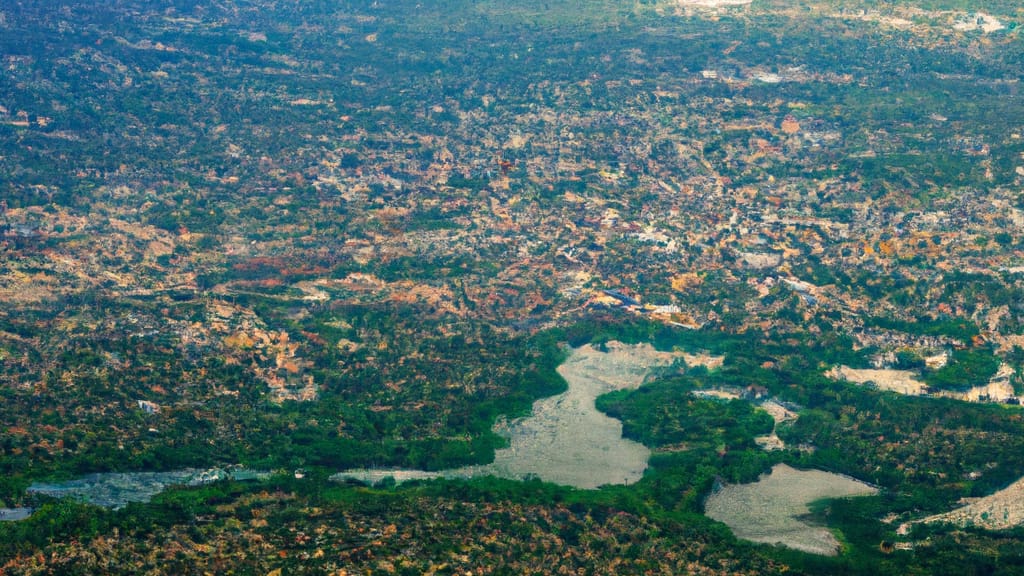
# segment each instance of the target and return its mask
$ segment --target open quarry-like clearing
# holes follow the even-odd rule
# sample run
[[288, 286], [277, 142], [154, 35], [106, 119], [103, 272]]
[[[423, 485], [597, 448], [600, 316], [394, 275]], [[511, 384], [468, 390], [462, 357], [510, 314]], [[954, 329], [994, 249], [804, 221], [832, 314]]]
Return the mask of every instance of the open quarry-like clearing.
[[986, 497], [966, 500], [964, 506], [942, 514], [933, 515], [920, 520], [904, 524], [899, 527], [899, 533], [906, 534], [911, 524], [920, 523], [950, 523], [961, 527], [976, 526], [991, 530], [1002, 530], [1016, 527], [1024, 523], [1024, 477], [1001, 490]]
[[908, 370], [882, 369], [856, 369], [844, 366], [837, 366], [825, 374], [834, 379], [847, 381], [859, 384], [873, 384], [880, 389], [907, 395], [921, 395], [927, 393], [927, 386], [918, 380], [913, 372]]
[[808, 505], [817, 500], [874, 494], [877, 490], [869, 485], [844, 476], [816, 470], [798, 470], [778, 463], [769, 474], [763, 476], [755, 483], [739, 485], [727, 485], [709, 496], [705, 504], [706, 515], [727, 524], [738, 538], [761, 543], [778, 544], [806, 552], [824, 555], [836, 555], [840, 544], [827, 528], [810, 524], [800, 518], [810, 512]]
[[826, 376], [838, 380], [843, 380], [862, 385], [871, 384], [881, 390], [891, 391], [906, 395], [931, 395], [971, 402], [1006, 402], [1015, 400], [1019, 403], [1023, 399], [1017, 395], [1009, 381], [1014, 369], [1004, 363], [987, 384], [973, 387], [963, 391], [944, 390], [932, 393], [926, 384], [919, 380], [915, 372], [908, 370], [884, 369], [856, 369], [845, 366], [837, 366], [826, 372]]

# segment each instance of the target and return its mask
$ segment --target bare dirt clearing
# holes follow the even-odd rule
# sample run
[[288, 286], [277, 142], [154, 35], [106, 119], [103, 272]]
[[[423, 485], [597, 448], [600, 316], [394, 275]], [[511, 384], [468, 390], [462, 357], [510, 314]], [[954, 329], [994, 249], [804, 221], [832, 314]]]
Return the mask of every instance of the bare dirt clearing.
[[[776, 426], [782, 422], [795, 420], [798, 416], [797, 413], [787, 408], [775, 400], [768, 400], [760, 404], [760, 408], [769, 413], [772, 417]], [[772, 433], [755, 437], [755, 443], [763, 449], [769, 451], [785, 449], [786, 445], [778, 436], [773, 427]]]
[[926, 393], [928, 386], [916, 379], [916, 375], [912, 371], [906, 370], [882, 369], [856, 369], [844, 366], [837, 366], [825, 374], [830, 377], [837, 380], [844, 380], [859, 384], [873, 383], [878, 389], [892, 391], [907, 395], [921, 395]]
[[825, 555], [836, 555], [840, 544], [827, 528], [809, 524], [799, 518], [810, 512], [808, 505], [816, 500], [874, 494], [878, 491], [869, 485], [847, 477], [816, 470], [797, 470], [783, 464], [777, 464], [768, 475], [762, 476], [758, 482], [742, 485], [727, 485], [710, 496], [705, 503], [706, 515], [727, 524], [738, 538], [761, 543], [778, 544], [806, 552]]
[[901, 525], [898, 532], [905, 535], [912, 524], [946, 522], [962, 527], [975, 526], [993, 530], [1009, 529], [1024, 524], [1024, 477], [1006, 488], [986, 497], [974, 499], [964, 499], [966, 505], [946, 513], [930, 516], [923, 519]]

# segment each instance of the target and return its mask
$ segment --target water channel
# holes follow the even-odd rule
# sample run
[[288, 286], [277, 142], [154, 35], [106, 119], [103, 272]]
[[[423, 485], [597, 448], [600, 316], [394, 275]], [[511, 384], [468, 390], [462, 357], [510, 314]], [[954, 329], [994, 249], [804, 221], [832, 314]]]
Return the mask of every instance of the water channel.
[[639, 387], [652, 368], [670, 365], [682, 355], [658, 351], [646, 344], [628, 345], [610, 341], [601, 350], [589, 345], [574, 349], [569, 357], [557, 370], [569, 385], [564, 393], [536, 401], [529, 416], [496, 425], [495, 431], [508, 439], [509, 447], [496, 451], [493, 463], [436, 472], [405, 470], [349, 470], [331, 477], [338, 480], [352, 479], [372, 483], [390, 477], [398, 481], [428, 478], [464, 478], [489, 475], [513, 479], [536, 477], [545, 481], [592, 490], [603, 485], [636, 483], [644, 473], [650, 453], [645, 446], [622, 437], [622, 423], [596, 410], [595, 401], [598, 396], [612, 391]]
[[[610, 341], [599, 349], [589, 345], [574, 349], [558, 371], [568, 384], [565, 393], [535, 401], [530, 416], [496, 424], [495, 431], [508, 439], [509, 447], [496, 451], [493, 463], [435, 472], [404, 469], [353, 469], [333, 475], [333, 481], [355, 480], [372, 484], [390, 478], [397, 482], [419, 479], [491, 476], [513, 479], [538, 478], [545, 481], [591, 490], [604, 485], [636, 483], [643, 476], [650, 452], [645, 446], [622, 437], [622, 423], [596, 410], [595, 398], [611, 391], [638, 388], [653, 368], [670, 365], [685, 355], [678, 353], [661, 352], [646, 344], [628, 345]], [[707, 515], [728, 524], [738, 537], [758, 542], [777, 543], [817, 554], [835, 554], [839, 543], [824, 527], [809, 525], [800, 518], [808, 513], [807, 504], [813, 500], [874, 493], [875, 488], [848, 478], [819, 471], [799, 471], [781, 464], [755, 484], [725, 486], [707, 499]], [[268, 477], [269, 473], [230, 468], [224, 469], [95, 474], [67, 482], [32, 485], [28, 491], [56, 497], [70, 497], [105, 507], [120, 508], [131, 502], [146, 502], [170, 485], [199, 485], [226, 478], [239, 480]], [[1, 521], [27, 518], [30, 509], [9, 509]], [[719, 365], [722, 359], [686, 356], [687, 363]]]

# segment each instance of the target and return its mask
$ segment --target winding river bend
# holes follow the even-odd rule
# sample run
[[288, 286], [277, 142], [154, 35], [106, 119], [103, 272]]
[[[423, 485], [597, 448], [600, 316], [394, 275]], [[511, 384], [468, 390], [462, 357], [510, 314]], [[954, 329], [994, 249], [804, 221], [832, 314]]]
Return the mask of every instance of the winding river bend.
[[[498, 424], [494, 430], [509, 439], [509, 447], [496, 451], [494, 463], [442, 471], [360, 469], [342, 472], [331, 477], [337, 480], [353, 479], [373, 484], [389, 477], [398, 482], [415, 479], [444, 478], [465, 478], [490, 475], [513, 479], [536, 477], [546, 481], [588, 489], [610, 484], [629, 484], [640, 480], [647, 466], [650, 451], [639, 443], [622, 438], [622, 423], [597, 411], [595, 401], [598, 396], [611, 391], [638, 388], [652, 368], [671, 365], [676, 359], [685, 358], [689, 364], [702, 363], [702, 357], [657, 351], [649, 345], [627, 345], [611, 341], [601, 351], [589, 345], [574, 350], [558, 370], [569, 386], [564, 393], [535, 402], [530, 416]], [[131, 502], [146, 502], [172, 484], [199, 485], [229, 477], [237, 480], [265, 478], [269, 473], [231, 468], [161, 472], [101, 473], [61, 483], [32, 485], [28, 491], [56, 497], [70, 497], [110, 508], [120, 508]], [[25, 509], [5, 509], [1, 520], [17, 520], [28, 516], [32, 511]]]
[[639, 480], [645, 471], [650, 451], [639, 443], [622, 438], [622, 423], [598, 411], [594, 403], [598, 396], [616, 390], [638, 388], [652, 368], [671, 364], [683, 355], [678, 353], [660, 352], [646, 344], [630, 345], [610, 341], [602, 351], [590, 345], [574, 349], [569, 357], [557, 370], [569, 387], [564, 393], [536, 401], [529, 416], [496, 425], [495, 431], [509, 439], [509, 447], [497, 451], [491, 464], [434, 472], [410, 470], [349, 470], [333, 476], [337, 480], [353, 479], [373, 483], [392, 476], [396, 481], [430, 478], [464, 478], [489, 475], [514, 479], [536, 477], [545, 481], [587, 489], [613, 484], [630, 484]]

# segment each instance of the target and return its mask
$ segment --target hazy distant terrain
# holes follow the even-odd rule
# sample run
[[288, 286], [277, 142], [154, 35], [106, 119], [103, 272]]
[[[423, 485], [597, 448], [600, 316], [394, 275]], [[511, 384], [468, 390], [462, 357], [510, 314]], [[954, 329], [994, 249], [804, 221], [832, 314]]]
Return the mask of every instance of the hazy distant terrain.
[[[1024, 392], [1024, 118], [1020, 101], [1023, 8], [1015, 1], [919, 0], [911, 3], [645, 0], [467, 2], [248, 0], [84, 3], [46, 0], [0, 5], [0, 508], [25, 519], [0, 522], [0, 573], [358, 572], [851, 573], [1014, 573], [1022, 571], [1020, 523], [989, 518], [1024, 472], [1020, 399]], [[779, 465], [846, 475], [879, 487], [878, 495], [814, 504], [809, 515], [843, 544], [831, 559], [744, 542], [702, 510], [715, 484], [744, 485]], [[169, 473], [238, 466], [272, 474], [172, 488], [115, 511], [29, 492], [27, 488], [114, 473]], [[506, 465], [508, 478], [439, 479], [375, 487], [328, 481], [341, 469], [454, 471]], [[545, 461], [589, 462], [580, 480], [513, 463], [516, 450], [541, 450]], [[612, 383], [580, 395], [565, 380]], [[564, 417], [580, 416], [584, 432], [565, 436]], [[608, 448], [607, 464], [593, 464], [592, 444]], [[512, 422], [511, 437], [496, 432], [496, 422]], [[596, 488], [576, 491], [542, 479]]]

